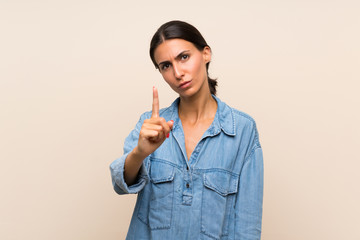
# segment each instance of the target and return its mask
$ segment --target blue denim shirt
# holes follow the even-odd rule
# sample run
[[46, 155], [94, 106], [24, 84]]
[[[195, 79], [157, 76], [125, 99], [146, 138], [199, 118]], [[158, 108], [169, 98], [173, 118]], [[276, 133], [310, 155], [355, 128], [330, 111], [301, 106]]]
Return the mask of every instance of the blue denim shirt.
[[124, 180], [124, 163], [127, 156], [137, 144], [140, 130], [144, 120], [151, 117], [151, 112], [147, 112], [142, 115], [135, 128], [125, 140], [124, 149], [124, 155], [114, 161], [110, 166], [113, 185], [116, 192], [120, 194], [139, 193], [126, 239], [136, 240], [163, 239], [173, 240], [192, 239], [230, 239], [253, 240], [260, 239], [261, 233], [263, 190], [263, 163], [262, 152], [256, 127], [254, 120], [248, 115], [232, 108], [227, 105], [214, 95], [218, 105], [217, 111], [213, 122], [204, 134], [188, 160], [185, 149], [184, 133], [178, 114], [178, 108], [179, 98], [175, 100], [171, 106], [160, 110], [160, 116], [164, 117], [166, 121], [174, 120], [173, 128], [168, 139], [154, 152], [143, 161], [136, 183], [128, 187]]

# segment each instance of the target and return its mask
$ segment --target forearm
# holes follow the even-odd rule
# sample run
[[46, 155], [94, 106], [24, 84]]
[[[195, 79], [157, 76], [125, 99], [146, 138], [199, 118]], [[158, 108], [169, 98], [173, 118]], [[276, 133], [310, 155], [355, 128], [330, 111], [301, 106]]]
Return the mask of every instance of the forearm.
[[130, 186], [135, 183], [140, 169], [144, 159], [147, 157], [142, 155], [138, 152], [138, 148], [136, 146], [128, 155], [125, 161], [124, 170], [124, 179], [127, 185]]

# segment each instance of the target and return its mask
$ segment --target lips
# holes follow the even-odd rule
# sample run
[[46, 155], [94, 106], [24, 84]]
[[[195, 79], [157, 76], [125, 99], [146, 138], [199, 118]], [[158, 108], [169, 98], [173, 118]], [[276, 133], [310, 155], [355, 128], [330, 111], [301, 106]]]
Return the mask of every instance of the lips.
[[180, 88], [185, 88], [189, 86], [190, 86], [191, 80], [190, 81], [186, 81], [180, 84], [179, 87]]

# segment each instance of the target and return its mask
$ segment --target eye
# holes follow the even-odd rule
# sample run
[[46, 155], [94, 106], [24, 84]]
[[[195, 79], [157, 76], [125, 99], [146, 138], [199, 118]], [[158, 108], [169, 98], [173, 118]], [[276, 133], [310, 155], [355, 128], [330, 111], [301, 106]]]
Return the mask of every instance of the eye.
[[189, 58], [189, 55], [185, 54], [181, 56], [181, 60], [185, 60]]
[[163, 65], [162, 63], [161, 70], [165, 70], [169, 68], [170, 66], [170, 64], [168, 63], [164, 63]]

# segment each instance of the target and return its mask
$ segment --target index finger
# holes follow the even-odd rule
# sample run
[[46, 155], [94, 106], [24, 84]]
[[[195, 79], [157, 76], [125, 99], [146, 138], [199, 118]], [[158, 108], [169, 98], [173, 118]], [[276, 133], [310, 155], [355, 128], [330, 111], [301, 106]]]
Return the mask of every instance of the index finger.
[[156, 87], [153, 87], [153, 95], [152, 112], [152, 117], [159, 117], [159, 103], [158, 92]]

